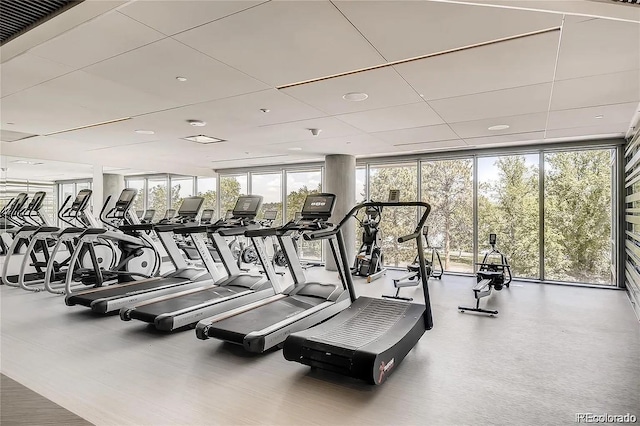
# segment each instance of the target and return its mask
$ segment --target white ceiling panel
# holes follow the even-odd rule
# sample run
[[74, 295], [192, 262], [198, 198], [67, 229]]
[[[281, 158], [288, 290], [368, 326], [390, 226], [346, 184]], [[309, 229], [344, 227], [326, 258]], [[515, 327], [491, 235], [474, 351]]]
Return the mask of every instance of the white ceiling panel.
[[429, 100], [447, 98], [495, 90], [548, 82], [552, 82], [560, 31], [475, 48], [425, 59], [395, 66], [399, 73], [415, 88]]
[[62, 75], [73, 71], [72, 67], [64, 65], [26, 53], [25, 53], [2, 64], [0, 68], [0, 84], [1, 82], [0, 95], [3, 97], [17, 92]]
[[[462, 138], [467, 138], [488, 136], [493, 136], [505, 134], [517, 134], [544, 131], [547, 117], [547, 112], [540, 113], [503, 117], [454, 123], [451, 124], [451, 128]], [[489, 128], [497, 125], [508, 125], [509, 129], [499, 130], [489, 130]]]
[[529, 32], [561, 25], [561, 15], [509, 9], [503, 9], [435, 2], [425, 1], [335, 1], [337, 6], [358, 29], [376, 48], [389, 61], [399, 60]]
[[92, 163], [93, 159], [88, 156], [86, 151], [88, 147], [88, 144], [75, 141], [69, 141], [61, 138], [51, 137], [39, 136], [21, 141], [10, 143], [2, 143], [1, 148], [3, 155], [12, 155], [23, 156], [31, 158], [38, 158], [67, 161], [86, 163]]
[[[6, 158], [6, 179], [24, 179], [29, 180], [52, 181], [71, 179], [88, 178], [93, 177], [93, 166], [89, 164], [84, 164], [35, 159], [32, 157], [16, 157], [12, 156]], [[16, 163], [20, 160], [41, 163], [36, 165]]]
[[548, 130], [546, 134], [546, 139], [555, 138], [571, 138], [593, 136], [594, 138], [603, 137], [612, 137], [614, 136], [623, 137], [628, 129], [628, 123], [612, 123], [601, 125], [580, 127], [576, 128], [562, 129]]
[[559, 110], [621, 103], [640, 102], [640, 69], [635, 70], [619, 73], [602, 75], [566, 80], [556, 81], [554, 85], [551, 108], [553, 110]]
[[610, 124], [625, 123], [628, 127], [636, 110], [640, 110], [638, 103], [628, 103], [566, 110], [556, 111], [551, 111], [549, 115], [549, 120], [547, 130], [558, 129], [563, 129], [576, 127], [597, 126], [602, 126]]
[[[306, 103], [332, 115], [348, 113], [418, 102], [422, 99], [393, 68], [388, 67], [320, 81], [284, 89], [282, 91]], [[363, 101], [348, 101], [343, 99], [343, 95], [355, 92], [366, 93], [369, 97]]]
[[118, 11], [167, 35], [171, 35], [224, 17], [254, 6], [263, 1], [247, 1], [243, 0], [225, 1], [179, 0], [143, 0], [130, 3]]
[[115, 11], [98, 17], [30, 50], [30, 53], [56, 62], [77, 68], [83, 67], [139, 47], [164, 37], [164, 35], [141, 23], [140, 23]]
[[[31, 92], [39, 94], [43, 99], [62, 99], [66, 102], [99, 111], [103, 111], [111, 114], [113, 118], [130, 116], [164, 109], [176, 106], [177, 102], [149, 93], [119, 84], [87, 73], [83, 71], [76, 71], [26, 90], [25, 92]], [[57, 111], [51, 111], [52, 114], [57, 115]]]
[[460, 138], [457, 134], [451, 130], [449, 125], [444, 124], [440, 125], [418, 127], [396, 130], [372, 133], [372, 135], [386, 142], [392, 146], [398, 146], [421, 143], [425, 143], [437, 141], [454, 140]]
[[3, 98], [0, 102], [3, 123], [12, 122], [11, 130], [28, 133], [45, 134], [66, 129], [119, 118], [106, 112], [93, 110], [64, 101], [64, 97], [50, 97], [42, 96], [42, 92], [36, 91], [37, 87]]
[[548, 83], [501, 90], [432, 101], [428, 103], [445, 121], [450, 123], [483, 119], [535, 113], [547, 111], [552, 84]]
[[[82, 71], [134, 89], [175, 101], [181, 104], [195, 103], [232, 96], [268, 88], [268, 86], [201, 53], [173, 39], [168, 38], [104, 61], [86, 68]], [[185, 77], [188, 81], [181, 82], [176, 80], [178, 76]]]
[[426, 102], [418, 102], [416, 103], [392, 107], [340, 115], [335, 117], [349, 124], [366, 132], [377, 132], [424, 126], [428, 126], [445, 123], [433, 110]]
[[401, 154], [410, 154], [419, 152], [438, 151], [444, 151], [459, 148], [467, 148], [468, 146], [463, 139], [455, 139], [453, 140], [446, 140], [427, 142], [410, 143], [392, 147], [396, 150], [390, 153], [394, 155]]
[[544, 136], [544, 132], [527, 132], [529, 133], [512, 134], [493, 136], [470, 138], [465, 139], [466, 143], [471, 147], [490, 145], [495, 145], [508, 144], [512, 146], [515, 145], [523, 145], [535, 142], [539, 142], [543, 140]]
[[333, 154], [362, 155], [393, 151], [394, 148], [379, 139], [366, 134], [358, 134], [346, 137], [328, 138], [322, 139], [320, 144], [314, 140], [310, 140], [271, 145], [266, 148], [273, 153], [286, 153], [300, 155], [326, 155]]
[[606, 74], [636, 69], [640, 67], [640, 24], [599, 19], [594, 19], [580, 22], [568, 22], [564, 25], [556, 75], [556, 79], [561, 80], [600, 74]]
[[384, 60], [330, 2], [321, 1], [277, 1], [263, 4], [245, 11], [176, 35], [176, 39], [269, 84], [276, 86], [329, 75], [383, 63]]

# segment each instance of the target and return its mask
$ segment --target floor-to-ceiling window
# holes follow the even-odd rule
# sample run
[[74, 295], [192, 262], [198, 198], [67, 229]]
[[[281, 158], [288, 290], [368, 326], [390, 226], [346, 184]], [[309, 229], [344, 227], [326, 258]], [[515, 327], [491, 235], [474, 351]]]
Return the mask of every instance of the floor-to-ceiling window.
[[171, 208], [178, 210], [181, 205], [183, 200], [188, 197], [193, 196], [194, 190], [194, 181], [193, 177], [170, 177], [171, 189], [171, 197], [170, 195]]
[[[291, 220], [295, 218], [296, 212], [301, 212], [306, 196], [310, 194], [317, 193], [322, 191], [322, 172], [319, 170], [299, 171], [286, 172], [286, 186], [287, 190], [286, 209], [287, 220]], [[316, 241], [310, 242], [299, 238], [298, 243], [301, 258], [313, 260], [322, 260], [322, 245], [320, 241]]]
[[[143, 178], [141, 179], [131, 178], [126, 180], [126, 187], [137, 190], [136, 198], [134, 199], [133, 208], [137, 213], [142, 213], [145, 209], [145, 179]], [[162, 217], [158, 215], [164, 215], [164, 211], [156, 212], [156, 217]]]
[[275, 225], [279, 225], [283, 223], [282, 218], [283, 213], [282, 194], [282, 173], [266, 173], [262, 174], [258, 173], [251, 173], [251, 190], [253, 194], [259, 195], [263, 196], [263, 203], [260, 211], [258, 215], [258, 219], [263, 219], [265, 211], [277, 211], [277, 215], [276, 220], [272, 223]]
[[158, 217], [164, 217], [165, 212], [169, 208], [167, 203], [168, 199], [167, 194], [167, 176], [156, 178], [149, 178], [147, 182], [147, 209], [153, 209]]
[[[384, 258], [384, 264], [392, 266], [404, 266], [413, 262], [416, 255], [416, 248], [415, 241], [401, 244], [397, 242], [398, 237], [413, 233], [417, 223], [417, 209], [411, 207], [385, 208], [382, 213], [382, 218], [379, 229], [382, 237], [382, 251]], [[400, 190], [400, 201], [415, 201], [417, 197], [417, 162], [403, 164], [369, 166], [369, 198], [374, 201], [387, 201], [390, 190]]]
[[217, 179], [214, 177], [198, 177], [196, 182], [197, 188], [197, 195], [204, 197], [203, 209], [210, 209], [214, 210], [214, 215], [216, 214], [217, 200], [217, 195], [216, 191], [217, 183]]
[[468, 158], [451, 160], [427, 161], [421, 162], [421, 200], [427, 202], [431, 205], [431, 211], [427, 221], [428, 232], [427, 236], [429, 244], [439, 250], [445, 271], [462, 272], [474, 272], [473, 257], [473, 158]]
[[539, 254], [539, 153], [492, 157], [481, 157], [477, 159], [478, 187], [478, 229], [477, 242], [479, 251], [478, 256], [479, 262], [490, 247], [488, 243], [490, 233], [497, 233], [497, 248], [507, 255], [514, 276], [528, 278], [539, 278], [540, 263]]
[[546, 279], [601, 284], [612, 284], [611, 262], [612, 216], [612, 169], [611, 164], [614, 153], [613, 149], [559, 152], [549, 152], [544, 154], [544, 273]]
[[239, 175], [228, 175], [220, 177], [220, 203], [221, 209], [220, 213], [223, 218], [227, 211], [233, 209], [239, 195], [247, 195], [247, 174], [241, 174]]

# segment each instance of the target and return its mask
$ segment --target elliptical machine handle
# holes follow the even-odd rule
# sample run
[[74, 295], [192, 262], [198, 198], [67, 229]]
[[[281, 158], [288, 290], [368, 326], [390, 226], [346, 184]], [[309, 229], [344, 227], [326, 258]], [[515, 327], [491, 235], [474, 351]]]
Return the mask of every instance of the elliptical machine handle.
[[413, 233], [408, 235], [402, 236], [397, 239], [398, 243], [403, 243], [407, 241], [412, 239], [416, 239], [420, 237], [421, 232], [419, 231]]

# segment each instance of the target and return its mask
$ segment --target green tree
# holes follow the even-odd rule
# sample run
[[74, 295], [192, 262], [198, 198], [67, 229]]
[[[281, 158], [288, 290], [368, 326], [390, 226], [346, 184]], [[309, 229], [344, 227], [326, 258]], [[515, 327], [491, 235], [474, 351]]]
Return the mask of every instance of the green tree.
[[216, 191], [214, 190], [209, 190], [205, 192], [198, 192], [198, 194], [197, 195], [204, 198], [203, 207], [203, 209], [212, 209], [215, 211], [217, 203], [216, 196]]
[[231, 210], [234, 208], [238, 197], [241, 195], [240, 190], [241, 186], [239, 181], [235, 177], [231, 176], [232, 177], [220, 177], [220, 189], [221, 193], [220, 195], [221, 209], [220, 213], [223, 218], [226, 213], [226, 211]]
[[[415, 243], [405, 243], [401, 244], [396, 241], [398, 237], [412, 233], [415, 229], [417, 216], [416, 208], [406, 207], [399, 208], [388, 208], [383, 210], [381, 223], [379, 228], [382, 236], [382, 250], [385, 264], [396, 266], [409, 264], [414, 260], [416, 253]], [[405, 166], [407, 167], [384, 167], [372, 169], [370, 180], [370, 199], [376, 201], [387, 201], [390, 189], [399, 189], [401, 193], [400, 197], [401, 201], [408, 201], [415, 200], [417, 189], [417, 171], [415, 167]]]
[[[444, 268], [448, 270], [471, 271], [472, 256], [466, 255], [467, 265], [460, 265], [461, 255], [463, 251], [468, 254], [472, 252], [473, 243], [472, 239], [473, 231], [473, 187], [472, 160], [468, 159], [461, 160], [437, 161], [423, 163], [422, 170], [422, 200], [428, 202], [431, 206], [431, 212], [427, 222], [431, 245], [442, 246], [443, 254]], [[451, 260], [451, 253], [455, 250], [459, 253], [455, 268]]]
[[498, 170], [498, 180], [479, 183], [478, 215], [479, 219], [478, 228], [479, 247], [487, 247], [488, 238], [490, 233], [497, 234], [499, 249], [506, 254], [511, 265], [514, 275], [525, 277], [539, 277], [539, 243], [538, 232], [539, 228], [538, 195], [538, 168], [534, 166], [527, 166], [524, 156], [511, 156], [499, 157], [494, 163]]
[[545, 195], [545, 271], [549, 278], [561, 280], [575, 280], [584, 282], [611, 283], [611, 154], [610, 150], [590, 150], [546, 154]]
[[[148, 203], [148, 209], [155, 209], [157, 217], [163, 217], [168, 207], [167, 204], [167, 188], [166, 184], [159, 184], [149, 188]], [[171, 188], [171, 202], [172, 208], [178, 209], [181, 200], [180, 193], [180, 185], [178, 184]]]
[[[318, 193], [322, 191], [321, 183], [314, 189], [309, 189], [306, 185], [295, 191], [293, 191], [287, 194], [287, 221], [294, 220], [296, 212], [301, 212], [307, 195]], [[321, 242], [319, 241], [310, 242], [303, 239], [298, 240], [300, 252], [300, 257], [308, 259], [321, 259], [322, 247]]]

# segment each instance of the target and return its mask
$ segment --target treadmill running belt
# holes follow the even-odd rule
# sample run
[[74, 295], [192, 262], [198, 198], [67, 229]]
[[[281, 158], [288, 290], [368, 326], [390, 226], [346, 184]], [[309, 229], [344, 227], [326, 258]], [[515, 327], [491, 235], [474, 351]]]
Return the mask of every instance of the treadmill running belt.
[[157, 289], [163, 287], [168, 287], [178, 285], [189, 281], [184, 278], [163, 278], [159, 279], [150, 279], [133, 283], [128, 283], [121, 285], [116, 284], [97, 291], [89, 291], [85, 293], [80, 292], [76, 294], [72, 294], [67, 298], [68, 303], [90, 306], [90, 303], [96, 300], [134, 294]]
[[381, 337], [399, 321], [403, 318], [410, 305], [406, 303], [379, 299], [370, 299], [366, 306], [355, 315], [323, 334], [313, 337], [313, 340], [350, 349], [357, 349], [370, 343]]
[[241, 288], [213, 287], [191, 293], [169, 298], [155, 302], [146, 304], [143, 303], [130, 311], [131, 318], [149, 322], [153, 322], [158, 315], [172, 313], [180, 310], [189, 308], [211, 301], [231, 296], [247, 289]]

